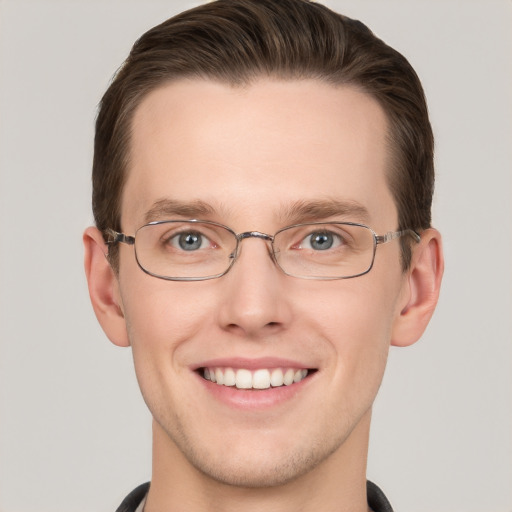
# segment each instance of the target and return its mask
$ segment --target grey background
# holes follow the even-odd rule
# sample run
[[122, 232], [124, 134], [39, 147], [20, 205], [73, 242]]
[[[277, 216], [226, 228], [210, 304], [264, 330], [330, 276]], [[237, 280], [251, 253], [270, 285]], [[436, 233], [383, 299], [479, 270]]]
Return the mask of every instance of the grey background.
[[[133, 374], [130, 350], [113, 347], [100, 330], [89, 303], [82, 267], [81, 232], [90, 222], [90, 170], [95, 108], [112, 75], [127, 54], [134, 40], [145, 30], [180, 10], [201, 3], [188, 1], [114, 1], [0, 0], [0, 512], [58, 512], [113, 511], [130, 488], [150, 478], [150, 417], [142, 401]], [[330, 0], [328, 6], [365, 22], [383, 39], [407, 56], [424, 82], [437, 139], [437, 190], [433, 220], [444, 236], [447, 267], [439, 307], [423, 340], [408, 349], [392, 349], [387, 374], [375, 407], [368, 475], [385, 489], [397, 512], [512, 512], [512, 257], [511, 250], [512, 76], [511, 1]]]

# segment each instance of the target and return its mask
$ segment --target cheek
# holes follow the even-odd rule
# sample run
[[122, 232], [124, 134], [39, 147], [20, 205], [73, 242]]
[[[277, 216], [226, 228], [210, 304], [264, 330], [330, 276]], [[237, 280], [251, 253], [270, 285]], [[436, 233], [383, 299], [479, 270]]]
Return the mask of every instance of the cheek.
[[200, 331], [207, 329], [212, 317], [212, 302], [207, 294], [193, 291], [194, 283], [186, 283], [168, 282], [143, 275], [139, 280], [135, 280], [121, 290], [124, 305], [125, 316], [133, 357], [136, 376], [145, 401], [156, 418], [164, 418], [173, 413], [175, 406], [180, 400], [180, 382], [187, 369], [183, 364], [184, 357], [191, 340], [201, 337]]
[[384, 282], [370, 279], [371, 273], [361, 277], [352, 279], [325, 283], [322, 289], [309, 290], [302, 302], [309, 305], [310, 316], [316, 317], [318, 324], [328, 331], [330, 339], [339, 339], [341, 348], [346, 344], [351, 345], [351, 340], [360, 342], [365, 341], [364, 345], [373, 345], [372, 340], [377, 337], [379, 332], [385, 338], [389, 337], [394, 319], [396, 315], [399, 292], [398, 286], [390, 278]]
[[385, 368], [393, 324], [398, 308], [398, 288], [390, 282], [375, 286], [375, 282], [364, 277], [339, 283], [338, 290], [335, 289], [324, 294], [323, 299], [315, 302], [315, 317], [324, 342], [328, 344], [332, 355], [332, 364], [333, 378], [342, 386], [354, 386], [353, 393], [376, 392], [380, 383]]
[[333, 346], [338, 364], [337, 371], [347, 374], [351, 374], [354, 379], [356, 375], [368, 378], [372, 375], [381, 375], [385, 366], [391, 335], [391, 326], [390, 315], [385, 312], [382, 306], [375, 308], [368, 301], [363, 304], [359, 304], [357, 308], [350, 308], [345, 305], [342, 306], [342, 312], [338, 312], [335, 327], [328, 328], [326, 336]]
[[196, 337], [197, 333], [208, 325], [213, 315], [212, 301], [210, 296], [197, 289], [201, 283], [183, 283], [160, 280], [143, 274], [125, 286], [121, 290], [128, 333], [133, 352], [136, 365], [152, 363], [156, 366], [163, 363], [176, 365], [175, 357], [185, 342]]

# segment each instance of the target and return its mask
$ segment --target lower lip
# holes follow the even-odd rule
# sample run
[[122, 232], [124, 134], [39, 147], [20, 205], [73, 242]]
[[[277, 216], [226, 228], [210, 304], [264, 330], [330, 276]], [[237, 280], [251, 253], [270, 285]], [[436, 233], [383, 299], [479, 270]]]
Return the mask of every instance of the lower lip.
[[248, 410], [252, 410], [272, 408], [290, 401], [296, 396], [303, 391], [314, 378], [315, 374], [311, 374], [301, 381], [290, 385], [260, 390], [250, 389], [252, 390], [239, 389], [234, 386], [226, 386], [217, 384], [207, 380], [197, 374], [197, 378], [201, 381], [206, 390], [217, 400], [231, 407]]

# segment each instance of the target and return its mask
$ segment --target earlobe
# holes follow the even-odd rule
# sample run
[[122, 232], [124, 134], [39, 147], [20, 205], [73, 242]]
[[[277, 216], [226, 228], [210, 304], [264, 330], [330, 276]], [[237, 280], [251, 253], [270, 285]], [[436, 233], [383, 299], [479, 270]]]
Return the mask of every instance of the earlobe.
[[404, 300], [393, 328], [391, 344], [397, 346], [407, 346], [413, 344], [421, 337], [427, 326], [437, 305], [444, 268], [444, 263], [441, 236], [437, 230], [430, 228], [422, 233], [420, 243], [413, 250], [412, 260], [405, 285]]
[[119, 346], [129, 346], [125, 320], [119, 291], [118, 280], [107, 259], [107, 247], [99, 230], [94, 227], [90, 227], [85, 230], [83, 237], [84, 249], [84, 263], [90, 298], [94, 311], [99, 322], [110, 341]]

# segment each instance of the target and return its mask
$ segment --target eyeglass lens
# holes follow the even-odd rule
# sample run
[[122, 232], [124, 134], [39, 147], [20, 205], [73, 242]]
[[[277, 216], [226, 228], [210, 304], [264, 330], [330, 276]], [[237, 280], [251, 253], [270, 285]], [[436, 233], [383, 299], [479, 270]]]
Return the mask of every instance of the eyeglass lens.
[[[148, 274], [168, 279], [201, 279], [217, 277], [227, 272], [235, 259], [238, 250], [239, 242], [235, 233], [224, 226], [215, 223], [201, 222], [166, 221], [148, 224], [137, 231], [135, 239], [135, 250], [138, 263]], [[373, 232], [367, 227], [355, 224], [339, 223], [314, 224], [298, 225], [282, 229], [274, 237], [272, 247], [276, 262], [286, 274], [297, 277], [327, 279], [336, 279], [352, 277], [365, 273], [371, 268], [375, 251], [375, 240]]]

